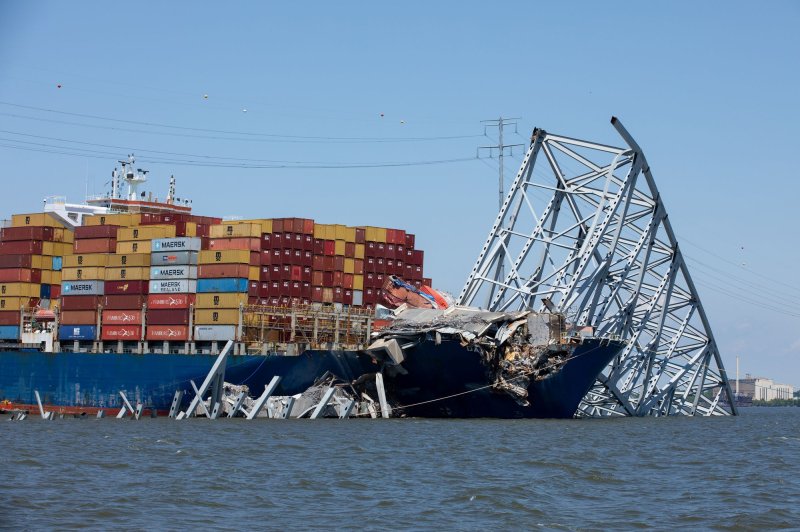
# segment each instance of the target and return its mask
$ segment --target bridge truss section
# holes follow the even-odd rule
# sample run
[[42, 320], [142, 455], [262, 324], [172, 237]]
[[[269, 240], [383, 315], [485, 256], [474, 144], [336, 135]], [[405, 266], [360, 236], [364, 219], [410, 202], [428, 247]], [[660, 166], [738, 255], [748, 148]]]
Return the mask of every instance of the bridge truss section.
[[528, 310], [563, 312], [575, 330], [601, 337], [623, 339], [627, 347], [605, 368], [579, 406], [577, 417], [688, 415], [736, 415], [735, 405], [723, 363], [705, 312], [642, 149], [615, 117], [610, 120], [628, 147], [615, 147], [534, 130], [525, 156], [486, 241], [460, 295], [458, 304], [478, 306], [494, 311]]

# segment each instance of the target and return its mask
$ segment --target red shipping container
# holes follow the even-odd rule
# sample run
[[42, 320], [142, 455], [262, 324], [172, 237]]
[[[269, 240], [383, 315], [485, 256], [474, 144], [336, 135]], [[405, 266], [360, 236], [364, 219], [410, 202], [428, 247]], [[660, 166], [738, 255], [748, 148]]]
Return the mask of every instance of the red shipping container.
[[344, 265], [345, 257], [343, 256], [335, 256], [334, 259], [334, 270], [337, 271], [344, 271]]
[[367, 241], [365, 245], [365, 257], [370, 258], [368, 257], [373, 257], [377, 256], [377, 243], [372, 241]]
[[376, 242], [376, 254], [375, 256], [379, 258], [385, 258], [386, 256], [386, 246], [388, 245], [382, 242], [378, 242], [377, 244]]
[[325, 240], [323, 243], [324, 251], [324, 255], [329, 256], [334, 256], [335, 254], [335, 241], [333, 240]]
[[303, 257], [301, 263], [304, 266], [309, 268], [313, 266], [313, 256], [314, 256], [312, 252], [304, 249], [303, 253]]
[[123, 310], [136, 309], [140, 309], [147, 301], [146, 297], [142, 295], [110, 295], [102, 298], [102, 305], [104, 309]]
[[413, 249], [415, 245], [415, 236], [414, 234], [406, 233], [405, 236], [404, 243], [405, 247], [409, 249]]
[[270, 275], [270, 280], [273, 281], [278, 281], [281, 279], [282, 275], [282, 271], [283, 269], [281, 265], [272, 265], [272, 269]]
[[249, 275], [249, 266], [244, 264], [234, 263], [223, 263], [219, 264], [198, 265], [198, 278], [231, 278], [235, 277], [240, 278], [247, 278]]
[[365, 243], [365, 229], [363, 228], [356, 228], [355, 231], [355, 239], [356, 243], [362, 244]]
[[0, 282], [16, 282], [33, 283], [37, 284], [41, 283], [41, 270], [37, 269], [7, 268], [2, 268], [0, 271]]
[[384, 257], [388, 259], [394, 259], [395, 257], [396, 252], [396, 248], [395, 244], [386, 244]]
[[306, 235], [301, 234], [297, 233], [294, 233], [294, 238], [292, 246], [294, 250], [301, 250], [304, 248], [304, 244]]
[[301, 280], [305, 282], [311, 282], [312, 280], [312, 268], [309, 266], [303, 266], [302, 269], [301, 276]]
[[261, 251], [261, 243], [259, 238], [218, 238], [216, 239], [210, 239], [208, 247], [209, 250], [242, 250]]
[[[311, 284], [307, 282], [303, 282], [302, 285], [302, 289], [301, 296], [305, 299], [309, 301], [312, 295]], [[308, 303], [306, 300], [306, 304]]]
[[321, 271], [313, 270], [312, 273], [312, 277], [311, 281], [313, 285], [320, 286], [324, 285], [323, 276], [323, 272]]
[[324, 259], [325, 257], [321, 255], [314, 255], [312, 261], [312, 268], [315, 270], [321, 271], [325, 269], [324, 266]]
[[248, 295], [251, 296], [258, 296], [259, 294], [260, 282], [256, 281], [249, 281], [248, 286]]
[[355, 243], [351, 242], [346, 242], [345, 245], [345, 252], [344, 256], [348, 258], [354, 258], [355, 254]]
[[320, 239], [314, 239], [313, 243], [313, 247], [312, 250], [315, 255], [324, 255], [324, 240]]
[[[95, 310], [102, 303], [103, 296], [87, 295], [83, 295], [79, 296], [65, 296], [61, 298], [61, 311], [74, 310]], [[51, 298], [52, 296], [52, 287], [51, 289]]]
[[414, 250], [411, 248], [406, 247], [405, 254], [404, 258], [407, 263], [413, 263], [414, 255]]
[[261, 252], [261, 256], [260, 261], [261, 265], [268, 265], [272, 264], [272, 257], [271, 250], [262, 250]]
[[195, 294], [154, 294], [147, 297], [147, 302], [148, 310], [155, 309], [188, 309], [190, 305], [194, 304], [195, 300]]
[[260, 252], [258, 251], [251, 251], [250, 254], [250, 265], [255, 266], [259, 266], [260, 264]]
[[6, 242], [15, 241], [53, 241], [54, 237], [54, 228], [50, 227], [34, 226], [27, 226], [25, 227], [8, 227], [0, 229], [0, 241]]
[[323, 300], [323, 286], [312, 286], [311, 291], [311, 301], [321, 303]]
[[172, 308], [168, 309], [160, 309], [148, 310], [146, 317], [146, 322], [147, 326], [154, 325], [188, 325], [189, 323], [190, 313], [188, 309], [176, 308]]
[[345, 289], [349, 289], [352, 290], [353, 288], [353, 284], [354, 278], [353, 274], [343, 274], [343, 281], [342, 285]]
[[102, 325], [142, 325], [142, 310], [116, 310], [104, 309], [102, 313]]
[[51, 285], [51, 294], [50, 296], [52, 300], [56, 300], [60, 298], [61, 296], [61, 286], [59, 285]]
[[314, 240], [312, 234], [303, 234], [302, 250], [307, 251], [313, 252], [314, 248]]
[[101, 328], [101, 340], [108, 341], [120, 340], [125, 341], [137, 341], [141, 339], [142, 328], [141, 325], [108, 325]]
[[342, 287], [343, 285], [343, 280], [344, 276], [343, 272], [339, 271], [334, 271], [333, 274], [333, 286]]
[[273, 232], [271, 238], [271, 249], [279, 249], [283, 247], [283, 232]]
[[334, 284], [334, 272], [323, 272], [323, 279], [322, 286], [327, 288], [328, 287], [332, 287]]
[[97, 238], [95, 239], [87, 239], [75, 240], [73, 246], [73, 251], [75, 254], [96, 253], [116, 253], [117, 240], [113, 238]]
[[43, 242], [38, 240], [36, 241], [31, 240], [29, 241], [18, 241], [0, 242], [0, 254], [5, 255], [30, 254], [37, 255], [41, 255], [43, 248]]
[[119, 226], [113, 225], [100, 225], [98, 226], [84, 226], [76, 227], [74, 235], [75, 240], [109, 238], [116, 239]]
[[189, 330], [188, 326], [178, 325], [148, 325], [146, 328], [146, 339], [149, 341], [184, 341], [188, 340], [188, 336]]
[[62, 310], [59, 319], [60, 324], [65, 325], [96, 325], [97, 319], [97, 314], [95, 310]]
[[280, 245], [284, 248], [288, 248], [291, 249], [293, 246], [295, 237], [293, 233], [288, 229], [287, 232], [283, 233], [282, 244]]
[[401, 244], [397, 244], [399, 245], [396, 245], [395, 253], [393, 258], [405, 260], [405, 246]]
[[375, 287], [376, 277], [374, 273], [372, 272], [367, 272], [364, 276], [364, 285], [365, 289], [368, 288], [373, 288]]
[[324, 265], [323, 270], [326, 271], [333, 271], [335, 268], [335, 257], [333, 256], [325, 256], [324, 258], [323, 267]]
[[350, 289], [345, 289], [343, 295], [343, 304], [348, 305], [352, 305], [353, 303], [353, 291]]
[[295, 281], [291, 283], [290, 292], [290, 296], [293, 297], [301, 297], [302, 295], [302, 283], [300, 282]]
[[295, 265], [291, 266], [291, 280], [294, 281], [301, 281], [302, 279], [302, 266], [298, 265]]
[[313, 219], [303, 219], [303, 233], [309, 235], [313, 235], [314, 231], [314, 227], [315, 223]]
[[414, 250], [413, 253], [413, 257], [411, 261], [410, 262], [414, 265], [422, 266], [423, 265], [424, 257], [424, 252], [421, 250]]
[[423, 278], [422, 281], [422, 285], [430, 287], [432, 287], [432, 279], [430, 278]]
[[354, 273], [357, 275], [363, 275], [364, 273], [364, 260], [360, 259], [355, 259], [354, 262]]
[[147, 294], [149, 290], [149, 282], [145, 280], [121, 280], [117, 281], [105, 281], [105, 294], [110, 295]]
[[273, 227], [273, 232], [276, 233], [280, 233], [284, 231], [284, 219], [282, 218], [273, 219], [272, 225]]
[[271, 280], [271, 266], [266, 266], [262, 265], [262, 266], [259, 273], [259, 280], [263, 282], [267, 282]]
[[290, 248], [285, 248], [282, 250], [281, 257], [281, 263], [285, 265], [291, 264], [293, 259], [293, 250]]
[[29, 254], [26, 255], [22, 254], [10, 254], [8, 255], [0, 255], [0, 268], [31, 268], [32, 262], [32, 256]]
[[261, 248], [262, 250], [266, 250], [271, 249], [272, 235], [272, 233], [263, 233], [261, 239]]
[[333, 302], [336, 303], [343, 303], [343, 294], [344, 296], [343, 289], [340, 287], [334, 287], [333, 290]]
[[5, 310], [0, 312], [0, 326], [19, 326], [21, 321], [21, 314], [19, 310], [11, 310], [9, 311]]

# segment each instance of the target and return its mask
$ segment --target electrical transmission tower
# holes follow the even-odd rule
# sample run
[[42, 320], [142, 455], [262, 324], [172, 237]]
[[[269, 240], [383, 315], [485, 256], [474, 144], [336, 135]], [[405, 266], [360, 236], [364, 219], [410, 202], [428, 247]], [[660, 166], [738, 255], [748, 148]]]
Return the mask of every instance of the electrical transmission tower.
[[[590, 330], [597, 337], [623, 339], [627, 344], [620, 354], [605, 368], [580, 405], [576, 416], [600, 417], [622, 415], [736, 415], [733, 396], [714, 336], [642, 149], [615, 117], [611, 121], [627, 146], [622, 148], [565, 137], [534, 128], [530, 145], [484, 245], [460, 295], [459, 305], [482, 305], [492, 311], [532, 310], [562, 312], [575, 329]], [[547, 193], [548, 201], [537, 199], [536, 191]]]

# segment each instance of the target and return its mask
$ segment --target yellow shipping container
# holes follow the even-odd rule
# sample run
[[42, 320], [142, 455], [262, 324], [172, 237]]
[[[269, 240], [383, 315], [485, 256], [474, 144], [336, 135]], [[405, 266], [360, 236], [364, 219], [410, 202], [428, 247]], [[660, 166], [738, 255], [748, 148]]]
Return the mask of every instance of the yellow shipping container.
[[151, 252], [151, 241], [133, 241], [117, 242], [117, 254], [148, 254], [147, 258], [149, 262], [149, 255]]
[[43, 242], [42, 249], [42, 255], [47, 256], [64, 256], [71, 255], [73, 250], [73, 244], [64, 242]]
[[238, 309], [240, 305], [247, 305], [247, 294], [243, 293], [198, 293], [196, 296], [195, 309], [218, 309], [222, 308], [233, 309]]
[[32, 283], [2, 283], [0, 286], [0, 297], [6, 298], [7, 297], [16, 297], [27, 298], [34, 297], [38, 298], [40, 295], [40, 284]]
[[346, 244], [344, 240], [335, 240], [335, 255], [344, 256], [345, 252], [345, 244]]
[[210, 238], [229, 238], [244, 237], [246, 238], [261, 237], [261, 227], [260, 223], [238, 223], [226, 222], [219, 225], [211, 225], [209, 234]]
[[260, 279], [260, 268], [257, 266], [250, 266], [248, 270], [248, 280], [255, 281], [261, 280]]
[[105, 280], [109, 280], [113, 281], [118, 280], [150, 280], [150, 267], [127, 267], [109, 267], [105, 269]]
[[363, 282], [364, 276], [362, 275], [354, 275], [353, 280], [353, 289], [356, 290], [363, 290], [364, 280]]
[[350, 258], [345, 258], [344, 263], [344, 273], [351, 274], [355, 273], [354, 272], [354, 259]]
[[109, 255], [108, 266], [113, 267], [145, 267], [150, 265], [151, 258], [150, 255], [141, 253], [133, 254], [119, 254]]
[[83, 219], [83, 225], [88, 226], [110, 225], [114, 225], [126, 227], [139, 226], [141, 222], [141, 214], [105, 214], [103, 215], [85, 216]]
[[337, 225], [327, 225], [325, 235], [325, 239], [331, 240], [335, 240], [336, 238], [336, 233]]
[[176, 234], [176, 227], [172, 225], [151, 225], [145, 226], [120, 228], [117, 233], [117, 241], [148, 241], [153, 239], [168, 238], [173, 238]]
[[21, 307], [28, 308], [30, 298], [26, 297], [0, 297], [0, 310], [5, 311], [19, 311]]
[[61, 228], [54, 228], [54, 241], [58, 242], [73, 243], [74, 241], [74, 234], [73, 230], [69, 229]]
[[41, 283], [44, 284], [61, 284], [59, 283], [55, 283], [52, 281], [53, 275], [54, 272], [50, 270], [42, 270], [41, 275]]
[[238, 325], [239, 321], [239, 309], [226, 309], [220, 308], [218, 309], [196, 309], [195, 312], [194, 323], [198, 325]]
[[63, 261], [63, 267], [76, 267], [80, 266], [84, 267], [89, 266], [104, 266], [108, 265], [110, 257], [114, 255], [98, 253], [96, 254], [81, 254], [64, 256]]
[[365, 245], [363, 244], [356, 244], [355, 247], [355, 252], [354, 257], [357, 259], [361, 259], [363, 260], [365, 256]]
[[246, 220], [224, 221], [219, 225], [234, 225], [251, 224], [255, 224], [260, 226], [260, 232], [259, 237], [263, 233], [272, 233], [272, 219], [248, 219]]
[[368, 241], [382, 242], [386, 242], [387, 236], [387, 232], [386, 228], [367, 226], [365, 229], [365, 240]]
[[237, 263], [242, 264], [250, 264], [250, 250], [223, 250], [219, 251], [211, 250], [204, 250], [199, 252], [198, 259], [199, 264]]
[[326, 239], [328, 232], [328, 224], [314, 224], [314, 238], [319, 239]]
[[50, 213], [34, 213], [30, 214], [20, 214], [12, 215], [12, 227], [23, 227], [30, 226], [37, 227], [42, 226], [58, 228], [63, 228], [66, 224], [61, 222], [60, 220]]
[[186, 222], [185, 235], [183, 236], [188, 237], [196, 237], [197, 235], [197, 224], [193, 222]]
[[62, 272], [60, 271], [54, 271], [52, 272], [51, 273], [51, 284], [61, 284], [62, 280]]
[[62, 275], [62, 280], [67, 281], [90, 280], [104, 280], [105, 278], [104, 267], [86, 267], [83, 266], [79, 267], [71, 267], [63, 268], [61, 273]]
[[347, 229], [348, 229], [345, 225], [341, 225], [337, 224], [335, 227], [335, 239], [340, 240], [346, 240], [347, 234]]

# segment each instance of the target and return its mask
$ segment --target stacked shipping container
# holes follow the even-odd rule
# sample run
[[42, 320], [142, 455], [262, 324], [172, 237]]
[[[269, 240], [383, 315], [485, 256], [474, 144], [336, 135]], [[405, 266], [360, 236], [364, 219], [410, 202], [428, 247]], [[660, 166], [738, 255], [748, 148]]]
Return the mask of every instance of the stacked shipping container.
[[73, 232], [54, 216], [46, 213], [13, 215], [11, 226], [0, 229], [0, 339], [20, 339], [21, 309], [50, 308], [52, 299], [60, 298], [62, 257], [72, 251]]
[[178, 237], [153, 240], [150, 261], [150, 295], [148, 296], [147, 329], [146, 337], [148, 341], [187, 341], [190, 336], [189, 331], [192, 321], [192, 307], [195, 301], [197, 286], [198, 255], [201, 250], [203, 240], [199, 237]]

